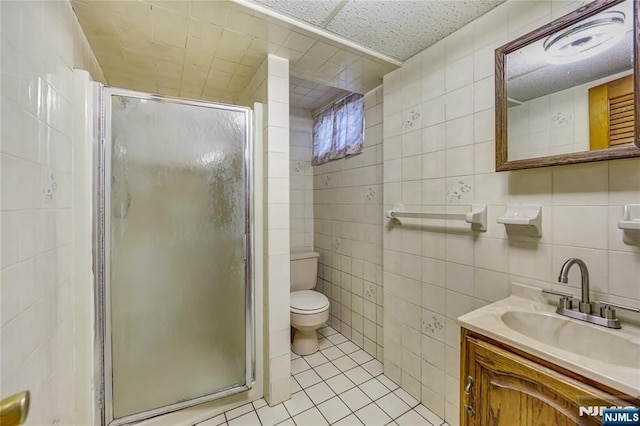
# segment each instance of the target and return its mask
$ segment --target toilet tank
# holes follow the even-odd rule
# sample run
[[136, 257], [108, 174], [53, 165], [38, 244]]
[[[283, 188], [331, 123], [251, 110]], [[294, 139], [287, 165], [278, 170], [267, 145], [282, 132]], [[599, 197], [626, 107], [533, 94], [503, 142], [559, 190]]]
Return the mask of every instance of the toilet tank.
[[309, 250], [292, 250], [290, 256], [290, 283], [291, 291], [310, 290], [314, 289], [316, 285], [318, 263], [319, 253]]

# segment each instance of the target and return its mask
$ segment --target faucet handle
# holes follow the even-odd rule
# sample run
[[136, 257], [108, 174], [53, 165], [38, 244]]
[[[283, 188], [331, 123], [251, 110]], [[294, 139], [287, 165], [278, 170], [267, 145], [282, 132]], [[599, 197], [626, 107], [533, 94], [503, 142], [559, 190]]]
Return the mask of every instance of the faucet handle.
[[561, 292], [553, 290], [547, 289], [542, 289], [542, 292], [545, 293], [559, 296], [563, 298], [567, 298], [569, 299], [573, 298], [573, 295], [571, 294]]
[[560, 296], [559, 303], [559, 307], [566, 309], [570, 309], [569, 310], [573, 308], [573, 295], [553, 290], [543, 289], [542, 292], [545, 293]]
[[640, 308], [631, 307], [614, 303], [610, 302], [601, 301], [597, 302], [597, 303], [601, 305], [601, 312], [603, 308], [605, 309], [616, 308], [626, 310], [632, 312], [640, 313]]

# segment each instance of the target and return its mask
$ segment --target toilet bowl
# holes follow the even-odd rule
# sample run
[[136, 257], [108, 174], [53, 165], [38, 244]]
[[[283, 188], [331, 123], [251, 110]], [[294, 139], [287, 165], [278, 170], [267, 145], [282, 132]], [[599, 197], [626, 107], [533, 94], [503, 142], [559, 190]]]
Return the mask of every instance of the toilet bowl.
[[298, 355], [309, 355], [318, 351], [318, 342], [316, 330], [326, 323], [329, 317], [329, 299], [323, 294], [313, 290], [316, 284], [319, 253], [308, 250], [292, 251], [290, 259], [290, 280], [291, 284], [290, 307], [291, 325], [295, 331], [291, 350]]

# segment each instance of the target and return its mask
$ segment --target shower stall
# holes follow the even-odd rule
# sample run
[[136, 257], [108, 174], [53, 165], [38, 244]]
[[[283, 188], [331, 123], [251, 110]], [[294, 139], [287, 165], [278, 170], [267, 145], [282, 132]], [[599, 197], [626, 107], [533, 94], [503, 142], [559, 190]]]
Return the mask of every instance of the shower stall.
[[98, 404], [103, 423], [115, 425], [134, 422], [250, 389], [254, 379], [251, 197], [251, 110], [243, 107], [171, 98], [96, 85], [94, 91], [97, 96], [100, 111], [96, 135], [94, 269], [96, 277], [97, 360], [99, 375]]

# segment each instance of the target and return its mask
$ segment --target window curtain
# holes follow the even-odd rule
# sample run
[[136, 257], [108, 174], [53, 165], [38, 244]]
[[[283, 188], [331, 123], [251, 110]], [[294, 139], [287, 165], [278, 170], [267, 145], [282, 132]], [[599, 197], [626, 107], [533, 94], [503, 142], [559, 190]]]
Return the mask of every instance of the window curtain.
[[325, 109], [315, 116], [313, 135], [313, 152], [312, 165], [319, 165], [334, 160], [361, 153], [363, 149], [364, 133], [364, 100], [362, 95], [356, 94], [351, 94]]

